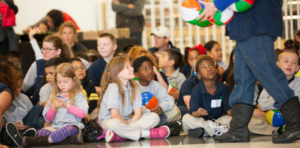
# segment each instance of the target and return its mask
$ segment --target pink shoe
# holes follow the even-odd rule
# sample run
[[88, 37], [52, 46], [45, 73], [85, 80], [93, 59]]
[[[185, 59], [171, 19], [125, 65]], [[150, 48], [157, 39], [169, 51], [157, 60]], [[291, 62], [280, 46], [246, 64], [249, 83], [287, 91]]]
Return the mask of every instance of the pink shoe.
[[119, 136], [117, 134], [110, 130], [107, 130], [105, 136], [105, 140], [107, 143], [112, 142], [121, 142], [126, 140], [126, 139]]
[[154, 128], [150, 129], [150, 134], [149, 138], [152, 139], [159, 139], [166, 138], [170, 135], [170, 131], [168, 127], [166, 126], [160, 126], [162, 127]]
[[97, 136], [96, 140], [101, 141], [99, 140], [105, 139], [106, 134], [106, 130], [104, 129], [103, 129], [102, 133], [98, 138]]

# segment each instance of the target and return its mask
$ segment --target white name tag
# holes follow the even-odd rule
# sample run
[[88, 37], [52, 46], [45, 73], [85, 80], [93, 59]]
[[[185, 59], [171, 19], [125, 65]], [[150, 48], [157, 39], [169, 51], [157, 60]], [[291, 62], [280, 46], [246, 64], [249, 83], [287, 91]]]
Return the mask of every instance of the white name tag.
[[211, 103], [211, 108], [214, 108], [221, 107], [221, 99], [215, 99], [217, 100], [212, 100]]

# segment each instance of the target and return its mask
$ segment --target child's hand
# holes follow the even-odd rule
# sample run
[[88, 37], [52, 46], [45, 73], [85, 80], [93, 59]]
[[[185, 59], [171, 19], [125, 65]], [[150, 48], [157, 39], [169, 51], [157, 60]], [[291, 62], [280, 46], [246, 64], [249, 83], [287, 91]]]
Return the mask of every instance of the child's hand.
[[17, 121], [16, 123], [15, 121], [15, 125], [17, 129], [22, 131], [28, 128], [27, 126], [23, 125], [22, 121]]
[[51, 122], [45, 122], [44, 125], [44, 127], [50, 127], [51, 126]]
[[196, 111], [199, 116], [207, 116], [208, 114], [206, 110], [200, 107], [200, 109], [199, 107], [197, 111]]
[[159, 115], [163, 114], [162, 113], [162, 108], [159, 106], [156, 107], [151, 110], [151, 112], [157, 113]]
[[63, 106], [63, 107], [68, 108], [69, 108], [69, 104], [70, 105], [68, 102], [64, 101]]
[[36, 27], [32, 28], [29, 28], [29, 32], [28, 35], [30, 40], [33, 40], [34, 39], [34, 35], [38, 33], [38, 28]]
[[176, 100], [178, 100], [179, 96], [179, 91], [177, 90], [173, 92], [170, 92], [169, 95], [171, 96]]
[[159, 73], [158, 69], [154, 66], [153, 65], [153, 70], [155, 74], [158, 74]]
[[65, 107], [64, 106], [65, 101], [61, 99], [56, 98], [53, 102], [52, 105], [52, 107], [56, 110], [61, 107]]

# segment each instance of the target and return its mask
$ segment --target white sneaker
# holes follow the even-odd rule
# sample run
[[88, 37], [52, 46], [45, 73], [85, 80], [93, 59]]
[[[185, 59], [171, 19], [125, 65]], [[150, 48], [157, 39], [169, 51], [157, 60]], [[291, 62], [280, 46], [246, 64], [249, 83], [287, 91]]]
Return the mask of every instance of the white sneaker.
[[215, 130], [214, 136], [215, 135], [216, 136], [220, 136], [228, 131], [230, 129], [228, 127], [212, 121], [208, 123], [209, 127]]

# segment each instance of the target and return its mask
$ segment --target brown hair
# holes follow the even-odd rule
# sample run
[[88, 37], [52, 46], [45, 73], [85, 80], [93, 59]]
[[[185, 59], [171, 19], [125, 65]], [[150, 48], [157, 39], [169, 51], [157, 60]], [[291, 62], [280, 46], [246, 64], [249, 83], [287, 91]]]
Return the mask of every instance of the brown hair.
[[71, 59], [73, 57], [73, 53], [72, 51], [63, 41], [59, 36], [51, 35], [49, 35], [45, 37], [43, 41], [44, 42], [49, 42], [53, 43], [53, 44], [56, 49], [57, 51], [57, 49], [61, 49], [61, 52], [60, 57], [67, 59]]
[[[107, 88], [110, 83], [115, 83], [117, 84], [119, 93], [122, 99], [122, 105], [124, 105], [125, 101], [125, 95], [122, 86], [121, 82], [118, 77], [118, 75], [124, 68], [126, 63], [130, 63], [130, 62], [127, 56], [117, 56], [113, 58], [112, 58], [108, 64], [106, 66], [102, 77], [101, 84], [101, 92], [99, 97], [98, 106], [97, 105], [98, 110], [99, 110], [104, 94]], [[131, 93], [132, 103], [135, 101], [137, 88], [138, 86], [134, 80], [129, 80], [130, 85], [132, 89]]]
[[17, 92], [17, 81], [21, 79], [21, 76], [14, 67], [13, 64], [7, 61], [1, 61], [0, 64], [0, 82], [4, 84], [10, 89], [12, 96], [13, 99], [15, 99]]
[[74, 84], [73, 89], [72, 88], [69, 92], [69, 99], [71, 104], [74, 104], [75, 102], [75, 97], [77, 93], [82, 92], [80, 85], [80, 83], [78, 79], [76, 78], [75, 71], [70, 63], [61, 63], [63, 64], [58, 65], [56, 69], [55, 80], [55, 84], [53, 86], [54, 89], [53, 90], [50, 98], [52, 103], [57, 97], [58, 93], [60, 93], [60, 91], [57, 85], [57, 75], [59, 74], [63, 76], [64, 77], [72, 78]]
[[109, 33], [103, 33], [99, 35], [99, 39], [100, 38], [108, 37], [113, 43], [113, 44], [117, 44], [116, 39], [117, 38], [113, 37], [115, 36]]

